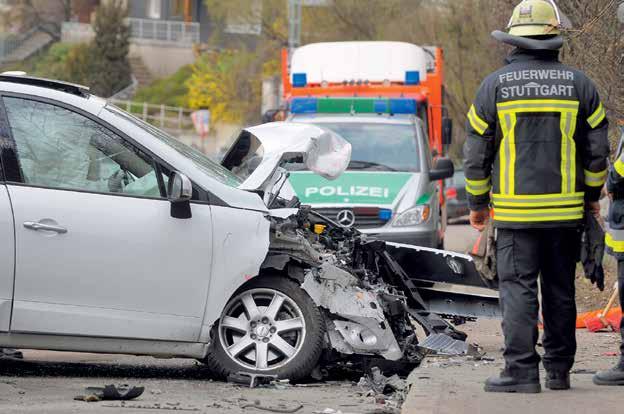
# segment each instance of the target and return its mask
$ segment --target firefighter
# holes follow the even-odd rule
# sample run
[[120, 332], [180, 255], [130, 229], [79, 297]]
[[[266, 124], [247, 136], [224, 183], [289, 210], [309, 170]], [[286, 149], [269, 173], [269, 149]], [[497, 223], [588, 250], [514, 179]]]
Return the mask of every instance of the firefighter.
[[541, 393], [538, 366], [541, 359], [535, 349], [538, 338], [538, 279], [541, 287], [544, 327], [543, 344], [545, 352], [543, 362], [547, 372], [546, 388], [567, 390], [570, 386], [569, 372], [573, 364], [576, 350], [575, 326], [576, 312], [574, 277], [580, 246], [580, 227], [585, 213], [599, 214], [598, 198], [607, 176], [607, 159], [609, 151], [605, 110], [594, 85], [583, 73], [559, 62], [558, 53], [564, 42], [559, 32], [565, 19], [551, 0], [524, 0], [515, 8], [506, 33], [499, 31], [491, 33], [496, 39], [516, 47], [506, 59], [507, 65], [484, 79], [467, 116], [467, 140], [464, 147], [466, 184], [472, 226], [481, 231], [490, 216], [497, 231], [496, 253], [503, 323], [505, 368], [500, 375], [486, 380], [485, 391]]
[[[615, 257], [618, 262], [618, 286], [620, 303], [622, 308], [624, 308], [624, 154], [620, 151], [618, 158], [610, 169], [607, 181], [607, 188], [611, 201], [607, 224], [607, 234], [605, 240], [607, 252]], [[622, 339], [620, 347], [621, 355], [618, 364], [610, 370], [598, 372], [593, 378], [593, 382], [598, 385], [624, 385], [624, 316], [620, 325], [620, 331]], [[624, 141], [624, 134], [621, 140]], [[622, 148], [623, 141], [620, 145]]]

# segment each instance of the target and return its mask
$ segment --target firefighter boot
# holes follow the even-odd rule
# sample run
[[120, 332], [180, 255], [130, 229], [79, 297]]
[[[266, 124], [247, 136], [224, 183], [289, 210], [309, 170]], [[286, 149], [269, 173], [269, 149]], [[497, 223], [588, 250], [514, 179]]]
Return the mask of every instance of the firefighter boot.
[[511, 371], [506, 369], [501, 372], [500, 376], [491, 377], [486, 380], [484, 388], [485, 392], [525, 393], [541, 393], [541, 387], [539, 379], [539, 372], [536, 370], [517, 370]]
[[569, 372], [563, 371], [548, 371], [546, 380], [545, 387], [551, 390], [566, 390], [570, 389], [570, 376]]
[[622, 356], [618, 364], [614, 367], [609, 370], [599, 372], [594, 375], [593, 380], [594, 384], [599, 385], [620, 385], [624, 386], [624, 356]]

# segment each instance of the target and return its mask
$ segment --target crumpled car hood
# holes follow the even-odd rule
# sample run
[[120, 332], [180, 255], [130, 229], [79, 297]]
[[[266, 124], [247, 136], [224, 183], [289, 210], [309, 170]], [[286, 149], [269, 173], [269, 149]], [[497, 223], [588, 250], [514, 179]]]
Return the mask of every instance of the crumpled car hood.
[[332, 180], [341, 175], [348, 166], [351, 156], [351, 144], [335, 133], [314, 125], [294, 123], [274, 122], [244, 129], [224, 158], [222, 164], [227, 168], [233, 171], [239, 169], [237, 175], [244, 176], [247, 171], [240, 171], [241, 167], [246, 164], [249, 174], [238, 188], [250, 191], [267, 191], [274, 183], [273, 177], [282, 161], [301, 158], [307, 169], [325, 178]]

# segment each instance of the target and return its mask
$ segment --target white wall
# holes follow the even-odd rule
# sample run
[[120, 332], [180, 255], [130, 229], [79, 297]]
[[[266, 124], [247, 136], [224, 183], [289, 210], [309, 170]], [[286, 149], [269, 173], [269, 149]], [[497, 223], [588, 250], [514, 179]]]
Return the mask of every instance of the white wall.
[[196, 60], [191, 46], [176, 46], [159, 43], [143, 42], [132, 42], [130, 47], [129, 56], [140, 56], [148, 70], [157, 78], [169, 76], [174, 73], [182, 66], [193, 63]]

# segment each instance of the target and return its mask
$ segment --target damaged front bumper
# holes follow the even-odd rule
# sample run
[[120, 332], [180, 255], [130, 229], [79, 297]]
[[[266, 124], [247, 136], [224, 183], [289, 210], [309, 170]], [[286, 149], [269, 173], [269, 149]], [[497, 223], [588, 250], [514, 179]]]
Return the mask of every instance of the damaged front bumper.
[[317, 305], [328, 310], [330, 315], [334, 315], [328, 328], [331, 345], [342, 354], [377, 354], [389, 360], [399, 360], [404, 355], [388, 323], [384, 310], [385, 301], [404, 301], [403, 297], [395, 295], [388, 291], [387, 287], [379, 286], [366, 289], [358, 286], [358, 278], [333, 265], [325, 263], [319, 268], [310, 269], [307, 273], [302, 287], [309, 295]]
[[[421, 325], [427, 335], [445, 334], [454, 339], [465, 340], [465, 335], [456, 329], [448, 320], [459, 322], [478, 317], [500, 317], [496, 286], [488, 285], [479, 275], [471, 258], [465, 255], [416, 246], [385, 242], [368, 237], [355, 230], [342, 228], [306, 207], [296, 210], [291, 210], [292, 214], [276, 214], [273, 218], [270, 251], [263, 268], [278, 269], [299, 282], [302, 288], [325, 313], [328, 349], [341, 355], [377, 356], [391, 361], [417, 362], [420, 358], [415, 324]], [[318, 234], [310, 230], [323, 225], [323, 231]]]

